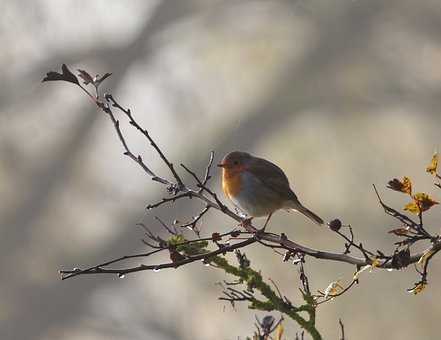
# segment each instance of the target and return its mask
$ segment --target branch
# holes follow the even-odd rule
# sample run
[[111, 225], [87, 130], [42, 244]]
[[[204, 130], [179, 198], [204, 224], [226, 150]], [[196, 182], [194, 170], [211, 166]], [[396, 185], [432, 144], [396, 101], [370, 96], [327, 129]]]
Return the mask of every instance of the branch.
[[[389, 182], [389, 188], [411, 195], [413, 201], [406, 205], [405, 210], [418, 214], [418, 222], [386, 204], [381, 198], [375, 186], [373, 187], [379, 202], [385, 213], [400, 222], [400, 228], [388, 232], [404, 238], [395, 243], [396, 247], [392, 255], [386, 255], [379, 250], [375, 251], [366, 249], [361, 242], [356, 242], [352, 228], [348, 225], [349, 234], [341, 231], [342, 224], [339, 219], [332, 220], [327, 226], [345, 241], [343, 253], [324, 251], [311, 248], [291, 240], [284, 234], [277, 234], [258, 229], [247, 219], [229, 209], [208, 186], [214, 155], [212, 150], [202, 179], [193, 171], [183, 164], [182, 168], [192, 176], [196, 182], [197, 190], [185, 184], [171, 163], [146, 129], [142, 128], [133, 117], [131, 110], [120, 105], [111, 94], [105, 94], [104, 99], [100, 97], [99, 87], [104, 80], [112, 74], [108, 73], [101, 77], [91, 77], [85, 70], [79, 70], [79, 77], [83, 79], [85, 85], [92, 84], [95, 89], [95, 97], [81, 84], [77, 77], [63, 64], [62, 73], [49, 72], [43, 81], [66, 81], [79, 86], [98, 107], [109, 116], [126, 155], [140, 166], [151, 179], [165, 185], [170, 196], [149, 205], [145, 209], [152, 209], [178, 200], [195, 198], [204, 204], [202, 210], [190, 221], [180, 225], [181, 228], [188, 228], [195, 232], [199, 239], [187, 240], [176, 227], [177, 222], [170, 227], [160, 219], [156, 218], [169, 235], [168, 241], [151, 232], [146, 226], [142, 225], [146, 233], [144, 243], [155, 250], [148, 252], [124, 256], [84, 269], [61, 270], [62, 279], [88, 274], [117, 274], [120, 278], [129, 273], [150, 270], [157, 271], [168, 268], [175, 268], [201, 260], [205, 264], [220, 268], [239, 279], [238, 283], [246, 284], [247, 290], [239, 290], [230, 286], [224, 290], [224, 299], [233, 303], [237, 301], [248, 301], [251, 308], [269, 311], [276, 310], [290, 317], [310, 333], [313, 339], [322, 339], [315, 326], [316, 307], [348, 291], [358, 282], [358, 274], [369, 268], [387, 268], [400, 269], [413, 264], [422, 265], [421, 271], [415, 266], [421, 278], [410, 291], [416, 294], [424, 289], [427, 284], [428, 269], [431, 258], [441, 250], [441, 236], [428, 233], [423, 223], [423, 212], [438, 203], [423, 192], [412, 195], [412, 186], [409, 178], [404, 176], [403, 181], [395, 179]], [[257, 244], [271, 249], [279, 255], [278, 248], [286, 251], [283, 261], [287, 261], [291, 257], [295, 257], [294, 264], [300, 264], [300, 280], [304, 290], [300, 289], [305, 301], [304, 305], [296, 307], [280, 292], [276, 284], [270, 279], [276, 291], [263, 281], [262, 274], [250, 268], [248, 258], [238, 250], [253, 244]], [[312, 295], [310, 291], [309, 280], [304, 271], [304, 263], [307, 256], [318, 259], [341, 262], [357, 266], [357, 271], [351, 283], [345, 288], [339, 285], [341, 292], [324, 293], [319, 291], [319, 295]], [[115, 116], [111, 108], [117, 109], [123, 113], [131, 125], [144, 136], [171, 172], [173, 181], [159, 176], [146, 165], [140, 155], [135, 155], [131, 150], [121, 130], [119, 121]], [[197, 225], [211, 208], [233, 219], [244, 231], [234, 230], [221, 234], [215, 232], [209, 237], [201, 237]], [[110, 268], [114, 264], [134, 258], [148, 258], [162, 251], [168, 251], [171, 261], [157, 264], [143, 264], [118, 268]], [[273, 331], [274, 317], [266, 316], [256, 327], [263, 332], [263, 338], [268, 338]], [[411, 246], [424, 239], [432, 244], [425, 251], [411, 255]], [[222, 255], [235, 250], [239, 261], [239, 267], [232, 266]], [[436, 173], [437, 155], [433, 155], [431, 164], [426, 170], [440, 180], [441, 176]], [[256, 298], [253, 293], [253, 289], [257, 289], [266, 300]], [[339, 320], [343, 340], [345, 336], [343, 322]], [[352, 256], [351, 249], [361, 253], [362, 257]], [[308, 320], [298, 312], [306, 312], [309, 316]], [[228, 240], [222, 242], [222, 238], [227, 236]], [[434, 184], [441, 189], [439, 183]], [[210, 250], [214, 245], [216, 250]]]
[[156, 143], [151, 137], [146, 129], [144, 129], [135, 121], [133, 117], [130, 109], [124, 109], [114, 98], [111, 94], [106, 94], [105, 99], [109, 102], [111, 102], [112, 106], [117, 108], [124, 113], [125, 113], [129, 120], [129, 123], [133, 126], [139, 131], [147, 138], [151, 145], [156, 151], [160, 157], [170, 170], [174, 177], [176, 181], [177, 185], [176, 192], [180, 191], [185, 187], [180, 177], [175, 170], [173, 165], [167, 158], [161, 150]]
[[[234, 302], [246, 301], [250, 303], [248, 308], [266, 311], [278, 311], [286, 315], [295, 321], [311, 335], [313, 339], [318, 340], [322, 338], [315, 325], [315, 307], [313, 299], [309, 296], [304, 294], [305, 304], [298, 306], [294, 306], [286, 299], [280, 296], [281, 294], [273, 290], [263, 279], [261, 273], [251, 268], [248, 260], [245, 264], [240, 260], [239, 267], [232, 266], [224, 257], [216, 257], [211, 260], [227, 273], [236, 277], [240, 280], [239, 283], [245, 285], [246, 289], [240, 290], [229, 287], [224, 291], [224, 296], [219, 299], [231, 302], [234, 307]], [[254, 290], [258, 290], [265, 300], [259, 299], [254, 296]], [[262, 328], [266, 328], [268, 334], [272, 328], [272, 324]], [[306, 312], [309, 317], [307, 320], [300, 312]], [[244, 257], [239, 253], [238, 258]]]
[[339, 319], [339, 323], [341, 330], [341, 336], [340, 340], [345, 340], [345, 334], [344, 325], [341, 319]]
[[[127, 258], [137, 257], [141, 257], [143, 256], [122, 257], [115, 260], [112, 260], [100, 265], [94, 266], [87, 269], [60, 270], [59, 272], [62, 276], [62, 280], [64, 280], [78, 275], [91, 274], [118, 274], [120, 277], [130, 273], [149, 270], [158, 271], [162, 269], [172, 268], [176, 268], [196, 261], [205, 260], [217, 255], [232, 251], [236, 249], [243, 248], [258, 241], [253, 236], [243, 241], [206, 253], [189, 257], [177, 262], [171, 262], [153, 265], [146, 265], [142, 264], [137, 266], [117, 269], [110, 269], [102, 268], [104, 266], [118, 262]], [[159, 251], [158, 249], [155, 253]], [[167, 249], [165, 248], [160, 250]]]

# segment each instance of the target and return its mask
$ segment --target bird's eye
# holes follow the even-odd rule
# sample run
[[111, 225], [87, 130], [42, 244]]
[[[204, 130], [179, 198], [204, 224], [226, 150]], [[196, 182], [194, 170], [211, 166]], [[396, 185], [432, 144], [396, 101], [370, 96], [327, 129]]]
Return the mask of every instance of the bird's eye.
[[235, 166], [236, 165], [239, 165], [239, 160], [238, 162], [237, 160], [233, 162]]

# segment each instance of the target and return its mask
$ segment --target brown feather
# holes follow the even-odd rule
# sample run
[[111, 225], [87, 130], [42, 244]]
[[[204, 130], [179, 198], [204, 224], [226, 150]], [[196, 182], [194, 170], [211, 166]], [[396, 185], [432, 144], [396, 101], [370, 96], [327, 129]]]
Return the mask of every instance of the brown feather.
[[274, 191], [279, 194], [281, 199], [286, 200], [291, 200], [298, 201], [297, 197], [290, 187], [289, 181], [283, 170], [273, 163], [264, 159], [255, 157], [248, 165], [246, 170], [250, 172], [255, 176], [268, 188]]

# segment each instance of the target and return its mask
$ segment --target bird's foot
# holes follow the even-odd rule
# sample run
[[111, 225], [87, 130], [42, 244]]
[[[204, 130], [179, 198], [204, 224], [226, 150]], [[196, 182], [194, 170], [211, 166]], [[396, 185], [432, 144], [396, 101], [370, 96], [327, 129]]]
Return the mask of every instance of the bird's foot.
[[270, 213], [267, 218], [263, 227], [264, 228], [259, 229], [259, 232], [264, 233], [269, 221], [272, 216], [273, 213]]

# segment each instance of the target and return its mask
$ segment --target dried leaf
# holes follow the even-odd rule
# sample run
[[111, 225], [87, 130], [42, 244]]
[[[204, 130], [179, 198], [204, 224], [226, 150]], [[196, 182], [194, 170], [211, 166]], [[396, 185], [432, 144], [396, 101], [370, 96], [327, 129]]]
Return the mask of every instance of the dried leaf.
[[434, 205], [439, 204], [440, 203], [434, 200], [425, 193], [420, 192], [418, 193], [417, 193], [412, 196], [414, 200], [414, 201], [409, 203], [405, 205], [404, 210], [406, 210], [412, 213], [417, 214], [418, 214], [429, 209]]
[[389, 181], [387, 187], [393, 190], [409, 194], [410, 195], [412, 191], [412, 186], [410, 178], [406, 176], [405, 175], [401, 181], [399, 179], [395, 178], [393, 180]]
[[65, 81], [73, 83], [79, 85], [79, 82], [77, 78], [68, 68], [64, 63], [62, 66], [62, 73], [60, 73], [53, 71], [48, 72], [46, 76], [42, 81], [42, 82], [51, 81]]
[[437, 169], [438, 158], [438, 154], [435, 152], [432, 156], [431, 162], [429, 166], [427, 166], [426, 171], [432, 175], [436, 175]]
[[434, 200], [425, 193], [421, 193], [421, 192], [413, 195], [414, 200], [417, 204], [421, 210], [421, 211], [425, 211], [429, 209], [434, 205], [438, 204], [440, 203]]
[[277, 340], [282, 340], [282, 337], [284, 332], [284, 328], [282, 322], [280, 322], [277, 327], [276, 330], [276, 334], [274, 339]]
[[397, 191], [400, 191], [401, 193], [402, 186], [403, 186], [400, 180], [396, 178], [395, 178], [391, 180], [390, 180], [387, 185], [387, 188]]

